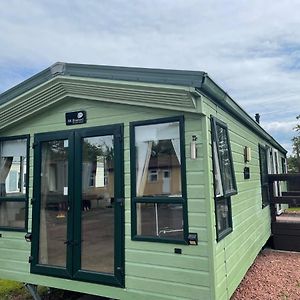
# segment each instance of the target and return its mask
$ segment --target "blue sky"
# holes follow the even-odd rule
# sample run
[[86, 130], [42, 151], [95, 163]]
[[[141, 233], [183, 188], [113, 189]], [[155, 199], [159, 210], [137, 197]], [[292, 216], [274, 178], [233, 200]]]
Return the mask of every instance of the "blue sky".
[[226, 0], [220, 1], [184, 0], [133, 0], [129, 1], [117, 0], [100, 0], [71, 1], [11, 0], [0, 2], [0, 93], [47, 67], [57, 61], [111, 65], [197, 70], [205, 71], [252, 116], [258, 111], [261, 115], [262, 126], [288, 149], [292, 149], [290, 140], [294, 133], [292, 129], [296, 123], [296, 115], [300, 114], [300, 1], [266, 1]]

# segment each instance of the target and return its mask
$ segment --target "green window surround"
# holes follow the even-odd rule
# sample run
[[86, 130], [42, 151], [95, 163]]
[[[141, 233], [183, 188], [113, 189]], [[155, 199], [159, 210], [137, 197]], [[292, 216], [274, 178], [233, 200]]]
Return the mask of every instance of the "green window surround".
[[231, 196], [237, 194], [237, 189], [230, 143], [227, 125], [223, 122], [211, 116], [212, 147], [213, 168], [215, 209], [217, 241], [219, 241], [229, 234], [232, 230]]
[[23, 136], [0, 137], [0, 230], [13, 231], [19, 231], [23, 232], [27, 231], [28, 203], [28, 182], [29, 178], [28, 174], [29, 170], [29, 135], [21, 135]]
[[135, 122], [130, 123], [131, 186], [132, 228], [132, 239], [135, 240], [171, 243], [186, 244], [188, 236], [187, 197], [186, 188], [185, 146], [184, 135], [184, 118], [182, 116]]
[[268, 173], [267, 154], [268, 153], [267, 148], [261, 145], [259, 145], [259, 153], [260, 173], [261, 183], [262, 203], [262, 208], [263, 208], [269, 205], [270, 201], [269, 196], [269, 190]]

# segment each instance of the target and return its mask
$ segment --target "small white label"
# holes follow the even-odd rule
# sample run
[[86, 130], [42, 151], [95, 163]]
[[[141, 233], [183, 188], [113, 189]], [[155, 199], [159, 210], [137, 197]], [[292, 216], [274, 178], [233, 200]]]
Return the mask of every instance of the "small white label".
[[67, 148], [68, 146], [68, 140], [64, 140], [64, 148]]
[[63, 193], [65, 197], [66, 196], [68, 195], [68, 187], [64, 187]]

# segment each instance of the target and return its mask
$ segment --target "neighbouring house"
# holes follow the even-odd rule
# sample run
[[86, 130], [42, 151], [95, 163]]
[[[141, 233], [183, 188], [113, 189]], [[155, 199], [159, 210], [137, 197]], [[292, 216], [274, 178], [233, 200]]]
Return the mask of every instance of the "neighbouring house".
[[[286, 151], [204, 72], [133, 68], [57, 63], [0, 95], [0, 278], [11, 279], [35, 285], [42, 285], [119, 299], [139, 300], [178, 299], [229, 299], [271, 234], [268, 181], [268, 173], [277, 173], [286, 167]], [[276, 191], [280, 193], [281, 186], [277, 184]]]

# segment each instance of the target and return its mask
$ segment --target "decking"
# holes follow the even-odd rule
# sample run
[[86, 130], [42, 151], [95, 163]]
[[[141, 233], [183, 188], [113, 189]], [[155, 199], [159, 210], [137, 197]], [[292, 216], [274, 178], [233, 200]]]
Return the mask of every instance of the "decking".
[[[270, 203], [271, 213], [271, 225], [273, 237], [273, 242], [274, 248], [280, 250], [295, 251], [300, 252], [300, 211], [297, 211], [297, 207], [299, 207], [300, 203], [300, 174], [273, 174], [269, 176]], [[281, 192], [279, 196], [275, 196], [274, 187], [274, 183], [281, 182], [283, 181], [288, 182], [289, 180], [293, 180], [299, 182], [299, 191], [291, 191]], [[278, 215], [278, 211], [276, 207], [277, 204], [289, 204], [289, 209]], [[295, 207], [295, 211], [292, 210], [292, 207]]]

